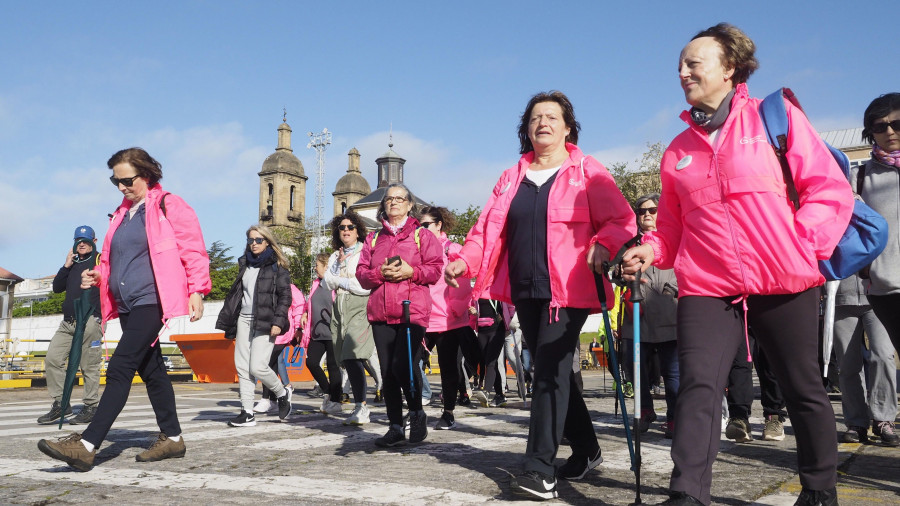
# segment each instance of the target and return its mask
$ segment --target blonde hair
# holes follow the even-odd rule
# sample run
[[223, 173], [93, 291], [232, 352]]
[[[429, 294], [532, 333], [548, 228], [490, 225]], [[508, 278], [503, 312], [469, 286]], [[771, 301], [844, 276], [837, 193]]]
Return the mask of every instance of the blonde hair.
[[[276, 239], [271, 229], [264, 225], [251, 225], [246, 232], [246, 237], [249, 238], [249, 234], [251, 231], [255, 231], [261, 235], [269, 244], [273, 251], [276, 257], [278, 265], [285, 269], [289, 269], [289, 263], [285, 255], [278, 244]], [[247, 250], [249, 250], [249, 245], [246, 246]]]

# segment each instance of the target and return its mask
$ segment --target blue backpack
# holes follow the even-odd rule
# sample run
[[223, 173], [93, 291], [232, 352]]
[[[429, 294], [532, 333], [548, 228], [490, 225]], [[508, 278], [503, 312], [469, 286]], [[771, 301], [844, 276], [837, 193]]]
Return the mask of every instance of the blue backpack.
[[[819, 270], [827, 280], [839, 280], [852, 276], [870, 264], [885, 248], [888, 238], [888, 225], [883, 217], [857, 198], [854, 203], [853, 213], [847, 228], [830, 258], [819, 262]], [[789, 196], [796, 210], [800, 208], [799, 198], [786, 157], [787, 149], [787, 138], [789, 125], [784, 100], [788, 100], [801, 111], [804, 111], [790, 88], [782, 88], [766, 97], [760, 107], [760, 114], [764, 124], [769, 141], [775, 151], [781, 165]], [[849, 181], [850, 175], [849, 160], [843, 152], [825, 143], [829, 150]]]

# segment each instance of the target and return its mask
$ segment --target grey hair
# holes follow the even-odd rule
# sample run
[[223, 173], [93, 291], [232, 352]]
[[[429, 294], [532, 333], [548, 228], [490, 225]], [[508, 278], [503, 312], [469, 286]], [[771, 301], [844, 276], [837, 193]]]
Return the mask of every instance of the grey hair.
[[383, 197], [379, 205], [376, 216], [380, 219], [387, 219], [385, 203], [385, 199], [387, 196], [387, 192], [392, 188], [399, 188], [406, 192], [406, 198], [411, 203], [411, 207], [408, 216], [412, 216], [418, 220], [418, 208], [414, 194], [410, 191], [408, 187], [401, 183], [392, 183], [385, 188], [385, 197]]

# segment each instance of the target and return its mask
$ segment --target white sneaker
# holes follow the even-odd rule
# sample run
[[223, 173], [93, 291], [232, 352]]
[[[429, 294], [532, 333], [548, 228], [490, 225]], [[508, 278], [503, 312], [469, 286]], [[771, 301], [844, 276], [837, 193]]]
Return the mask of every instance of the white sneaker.
[[268, 413], [277, 411], [277, 404], [269, 400], [270, 399], [262, 399], [254, 406], [253, 411], [255, 413]]
[[477, 402], [483, 407], [488, 407], [489, 403], [489, 400], [486, 393], [482, 389], [477, 389], [472, 392], [471, 399]]
[[431, 399], [430, 397], [426, 398], [427, 397], [422, 397], [422, 405], [425, 406], [429, 405], [431, 401]]
[[357, 404], [350, 416], [342, 423], [345, 425], [362, 425], [370, 422], [370, 412], [366, 404]]
[[334, 402], [330, 400], [327, 396], [323, 401], [320, 411], [326, 414], [338, 414], [342, 413], [342, 404], [339, 402]]

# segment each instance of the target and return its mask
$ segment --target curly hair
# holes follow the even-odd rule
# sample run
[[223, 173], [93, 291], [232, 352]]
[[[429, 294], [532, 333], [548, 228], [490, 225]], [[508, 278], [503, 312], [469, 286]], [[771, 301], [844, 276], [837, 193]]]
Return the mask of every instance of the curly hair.
[[758, 69], [759, 63], [755, 56], [755, 43], [742, 31], [729, 23], [720, 23], [696, 34], [691, 40], [703, 37], [710, 37], [716, 40], [722, 49], [722, 62], [726, 68], [735, 69], [732, 79], [735, 84], [745, 83], [753, 72]]
[[862, 140], [875, 145], [875, 140], [871, 130], [876, 120], [880, 119], [889, 115], [896, 110], [900, 110], [900, 93], [895, 92], [882, 95], [872, 101], [865, 111], [864, 116], [864, 127], [862, 133]]
[[117, 151], [107, 162], [108, 168], [112, 170], [117, 165], [124, 163], [130, 164], [137, 171], [137, 176], [148, 179], [148, 186], [152, 188], [162, 179], [162, 165], [156, 160], [144, 149], [137, 147], [133, 147]]
[[430, 217], [433, 221], [442, 223], [441, 231], [449, 235], [456, 225], [456, 219], [452, 212], [445, 207], [431, 206], [424, 206], [420, 213], [420, 218], [426, 216]]
[[518, 130], [518, 135], [520, 143], [520, 154], [524, 154], [534, 150], [532, 143], [528, 135], [528, 129], [533, 109], [538, 103], [549, 102], [555, 102], [561, 107], [565, 124], [571, 130], [565, 140], [570, 143], [577, 145], [579, 133], [581, 129], [580, 123], [576, 120], [573, 106], [567, 96], [561, 92], [556, 90], [552, 90], [549, 92], [540, 92], [531, 97], [520, 119]]
[[331, 229], [331, 247], [336, 250], [343, 247], [343, 243], [340, 239], [339, 230], [339, 226], [343, 220], [349, 220], [356, 228], [358, 242], [363, 242], [368, 232], [366, 227], [361, 218], [358, 214], [351, 210], [347, 210], [342, 214], [336, 215], [331, 221], [329, 225]]

